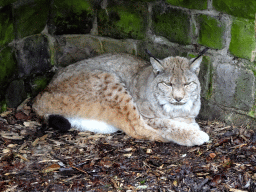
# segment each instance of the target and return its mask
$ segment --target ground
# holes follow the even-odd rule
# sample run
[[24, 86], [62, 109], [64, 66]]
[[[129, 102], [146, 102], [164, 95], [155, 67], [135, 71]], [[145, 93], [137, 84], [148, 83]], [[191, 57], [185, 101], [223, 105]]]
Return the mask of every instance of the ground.
[[121, 132], [105, 135], [82, 132], [72, 130], [67, 133], [59, 133], [55, 130], [49, 129], [41, 125], [29, 106], [25, 104], [17, 110], [11, 109], [1, 114], [0, 121], [0, 191], [10, 192], [17, 191], [122, 191], [130, 192], [135, 191], [157, 191], [161, 192], [170, 191], [209, 191], [213, 192], [226, 191], [240, 192], [245, 191], [256, 192], [256, 132], [247, 127], [228, 126], [219, 122], [199, 121], [201, 128], [210, 135], [211, 141], [201, 146], [188, 147], [170, 143], [151, 142], [132, 138]]

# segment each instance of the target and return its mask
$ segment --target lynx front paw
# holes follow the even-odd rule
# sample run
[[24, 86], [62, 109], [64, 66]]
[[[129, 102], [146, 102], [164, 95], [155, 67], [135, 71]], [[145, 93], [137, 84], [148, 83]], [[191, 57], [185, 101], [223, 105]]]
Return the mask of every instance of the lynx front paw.
[[167, 139], [170, 141], [172, 141], [180, 145], [191, 146], [197, 145], [201, 145], [204, 143], [209, 141], [209, 137], [208, 134], [200, 130], [178, 130], [180, 131], [174, 130], [166, 130], [165, 135], [166, 139]]
[[198, 131], [197, 131], [191, 134], [191, 136], [189, 140], [190, 140], [189, 144], [187, 146], [199, 145], [203, 145], [202, 144], [209, 141], [209, 137], [208, 134], [200, 130]]

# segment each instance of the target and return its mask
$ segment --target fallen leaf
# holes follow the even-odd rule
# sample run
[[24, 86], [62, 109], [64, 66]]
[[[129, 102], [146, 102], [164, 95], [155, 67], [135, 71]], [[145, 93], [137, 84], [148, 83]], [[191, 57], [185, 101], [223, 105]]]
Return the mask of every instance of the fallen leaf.
[[15, 114], [15, 118], [19, 120], [28, 120], [29, 118], [27, 115], [22, 112], [18, 112]]
[[17, 146], [17, 144], [10, 144], [6, 147], [11, 148], [13, 148]]
[[211, 185], [215, 187], [219, 185], [222, 181], [222, 176], [218, 174], [219, 175], [215, 175], [211, 182]]
[[215, 153], [211, 153], [209, 154], [210, 158], [214, 159], [216, 156], [216, 154]]
[[4, 148], [2, 152], [5, 153], [9, 153], [11, 150], [7, 148], [5, 148], [5, 150]]
[[19, 154], [15, 154], [15, 156], [20, 158], [21, 159], [25, 161], [28, 161], [28, 159], [23, 156]]
[[32, 144], [33, 147], [35, 147], [38, 143], [40, 140], [40, 138], [39, 138], [35, 139], [35, 140]]
[[51, 165], [46, 168], [42, 170], [42, 173], [46, 173], [58, 170], [60, 169], [60, 166], [57, 164], [53, 164]]
[[131, 157], [132, 155], [132, 153], [127, 153], [129, 154], [123, 154], [123, 156], [127, 157]]
[[129, 152], [133, 150], [133, 148], [132, 148], [127, 148], [122, 151]]

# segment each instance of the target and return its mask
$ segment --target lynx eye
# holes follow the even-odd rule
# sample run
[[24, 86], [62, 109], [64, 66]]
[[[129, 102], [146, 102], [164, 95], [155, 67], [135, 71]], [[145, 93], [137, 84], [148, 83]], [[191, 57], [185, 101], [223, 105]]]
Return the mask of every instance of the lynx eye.
[[164, 82], [161, 83], [161, 84], [167, 87], [168, 85]]
[[171, 86], [170, 86], [168, 82], [168, 84], [164, 82], [160, 82], [162, 83], [158, 83], [158, 86], [161, 90], [165, 91], [170, 90]]
[[192, 84], [194, 82], [186, 82], [188, 83], [184, 83], [184, 87], [186, 87]]

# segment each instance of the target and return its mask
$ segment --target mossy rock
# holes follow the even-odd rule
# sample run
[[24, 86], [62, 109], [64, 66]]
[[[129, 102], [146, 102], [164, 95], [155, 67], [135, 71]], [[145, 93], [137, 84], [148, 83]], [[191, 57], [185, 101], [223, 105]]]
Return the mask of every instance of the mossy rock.
[[244, 1], [238, 0], [214, 0], [213, 3], [214, 8], [221, 12], [222, 12], [239, 17], [251, 19], [253, 19], [255, 18], [256, 6], [256, 1], [254, 0], [248, 0]]
[[239, 18], [240, 19], [235, 19], [232, 24], [231, 33], [231, 40], [229, 49], [232, 54], [238, 57], [243, 58], [250, 60], [252, 55], [252, 51], [254, 51], [256, 46], [255, 34], [254, 25], [254, 21], [252, 20], [243, 19]]
[[12, 10], [11, 6], [7, 6], [3, 8], [2, 7], [0, 14], [0, 24], [1, 22], [0, 29], [0, 47], [5, 46], [13, 40], [15, 36], [14, 35], [14, 28], [12, 14]]
[[208, 1], [206, 0], [166, 0], [166, 2], [172, 5], [183, 7], [191, 9], [195, 9], [202, 10], [207, 9], [207, 5]]
[[204, 56], [200, 67], [199, 78], [201, 85], [201, 96], [205, 98], [206, 100], [210, 100], [212, 96], [213, 92], [213, 67], [212, 62], [210, 57], [206, 56]]
[[5, 6], [10, 5], [18, 0], [3, 0], [1, 1], [0, 2], [0, 7], [4, 7]]
[[33, 34], [37, 34], [41, 32], [43, 30], [47, 23], [50, 8], [48, 0], [34, 0], [30, 1], [17, 1], [14, 5], [14, 9], [13, 11], [16, 23], [17, 37], [18, 38], [22, 38]]
[[52, 16], [51, 14], [53, 24], [55, 25], [55, 29], [49, 33], [53, 33], [54, 35], [71, 34], [85, 34], [90, 33], [91, 29], [92, 29], [92, 25], [94, 14], [94, 10], [92, 5], [90, 1], [78, 0], [74, 1], [66, 0], [55, 0], [52, 7], [53, 7]]
[[39, 35], [35, 35], [27, 37], [23, 39], [18, 42], [16, 47], [17, 47], [16, 55], [18, 63], [19, 72], [19, 76], [21, 77], [26, 76], [30, 76], [31, 74], [44, 73], [50, 69], [51, 68], [50, 61], [50, 55], [48, 47], [48, 39], [44, 36], [40, 34]]
[[147, 19], [146, 21], [147, 11], [147, 5], [144, 3], [140, 3], [124, 2], [119, 4], [111, 6], [106, 9], [103, 9], [99, 10], [98, 15], [98, 29], [99, 35], [106, 36], [118, 39], [125, 39], [129, 38], [136, 39], [141, 39], [145, 38], [145, 34]]
[[46, 88], [48, 84], [51, 79], [50, 77], [40, 76], [36, 77], [33, 81], [32, 79], [31, 86], [31, 93], [33, 97], [37, 95], [38, 93], [42, 91]]
[[202, 45], [216, 49], [220, 49], [224, 48], [225, 44], [224, 37], [225, 28], [225, 24], [223, 22], [216, 18], [205, 15], [200, 15], [198, 18], [198, 20], [200, 24], [199, 39], [199, 43]]
[[168, 39], [172, 42], [176, 42], [177, 43], [186, 45], [191, 43], [194, 35], [192, 30], [191, 29], [190, 24], [191, 26], [190, 20], [191, 16], [186, 12], [179, 9], [170, 8], [163, 13], [161, 13], [162, 11], [162, 7], [160, 6], [155, 6], [153, 10], [153, 26], [152, 24], [153, 29], [157, 35], [163, 36]]
[[17, 65], [15, 57], [14, 52], [11, 47], [7, 47], [2, 50], [1, 49], [0, 56], [0, 98], [3, 94], [7, 84], [9, 83], [10, 79], [17, 71]]
[[7, 105], [5, 99], [1, 101], [0, 104], [0, 111], [1, 113], [7, 110]]
[[6, 98], [7, 107], [14, 108], [16, 108], [22, 101], [26, 99], [27, 95], [25, 90], [25, 86], [23, 80], [16, 80], [12, 82], [11, 82], [6, 92], [5, 98]]

